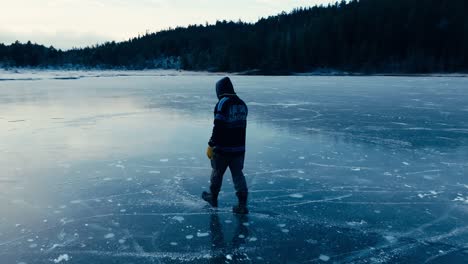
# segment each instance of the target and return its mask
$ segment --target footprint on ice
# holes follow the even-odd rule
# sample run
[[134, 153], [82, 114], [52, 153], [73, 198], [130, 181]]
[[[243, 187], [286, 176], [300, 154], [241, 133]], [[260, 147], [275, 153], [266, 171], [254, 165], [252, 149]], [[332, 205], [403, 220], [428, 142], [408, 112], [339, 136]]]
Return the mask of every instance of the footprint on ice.
[[225, 223], [229, 224], [233, 222], [230, 220], [225, 220]]
[[175, 242], [171, 242], [170, 245], [175, 246], [177, 246], [179, 244]]
[[319, 259], [325, 262], [329, 261], [330, 259], [330, 257], [326, 255], [323, 255], [323, 254], [319, 256]]
[[160, 162], [168, 162], [170, 160], [168, 159], [160, 159]]
[[280, 230], [284, 233], [289, 233], [289, 230], [287, 229], [282, 229]]
[[125, 166], [120, 164], [116, 165], [115, 166], [115, 167], [123, 169], [125, 169]]
[[120, 239], [117, 241], [121, 244], [123, 244], [127, 241], [124, 239]]
[[112, 233], [108, 233], [110, 234], [107, 234], [103, 237], [106, 239], [111, 239], [115, 237], [116, 236]]
[[147, 173], [154, 174], [160, 174], [160, 171], [154, 170], [150, 171]]
[[299, 157], [300, 160], [304, 160], [306, 158], [302, 156]]
[[294, 194], [288, 195], [292, 198], [299, 198], [297, 199], [302, 198], [303, 198], [303, 195], [298, 193], [296, 194]]

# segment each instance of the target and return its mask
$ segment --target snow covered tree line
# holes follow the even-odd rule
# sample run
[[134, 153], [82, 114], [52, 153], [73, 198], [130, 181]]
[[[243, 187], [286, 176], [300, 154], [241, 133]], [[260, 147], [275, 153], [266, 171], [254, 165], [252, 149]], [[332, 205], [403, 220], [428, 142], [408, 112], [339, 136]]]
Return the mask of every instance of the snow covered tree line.
[[63, 66], [136, 69], [161, 68], [238, 72], [251, 71], [269, 74], [313, 71], [319, 69], [333, 69], [343, 71], [371, 73], [385, 72], [394, 73], [463, 72], [468, 71], [468, 15], [468, 2], [464, 0], [353, 0], [348, 2], [344, 1], [332, 5], [303, 8], [262, 19], [255, 23], [220, 21], [212, 25], [194, 25], [150, 33], [122, 42], [109, 42], [95, 46], [64, 51], [36, 44], [16, 42], [10, 45], [0, 44], [0, 64], [4, 67], [58, 67]]

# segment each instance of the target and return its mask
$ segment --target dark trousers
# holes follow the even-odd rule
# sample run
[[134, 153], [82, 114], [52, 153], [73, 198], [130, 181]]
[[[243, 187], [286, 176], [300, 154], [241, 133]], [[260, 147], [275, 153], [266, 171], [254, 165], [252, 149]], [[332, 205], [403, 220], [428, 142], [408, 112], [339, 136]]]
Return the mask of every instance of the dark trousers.
[[217, 195], [220, 191], [222, 184], [224, 174], [229, 166], [231, 172], [234, 186], [237, 193], [247, 193], [248, 189], [243, 171], [245, 154], [227, 154], [215, 153], [213, 158], [211, 162], [212, 169], [210, 191], [214, 194]]

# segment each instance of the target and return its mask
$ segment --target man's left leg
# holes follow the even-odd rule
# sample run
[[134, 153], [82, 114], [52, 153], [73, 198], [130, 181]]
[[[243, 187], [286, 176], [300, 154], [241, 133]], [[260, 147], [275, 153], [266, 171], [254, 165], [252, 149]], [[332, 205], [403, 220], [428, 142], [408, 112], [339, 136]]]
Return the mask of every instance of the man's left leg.
[[233, 207], [233, 212], [239, 214], [248, 214], [247, 203], [248, 194], [248, 190], [246, 181], [245, 177], [243, 173], [245, 154], [241, 154], [230, 157], [229, 166], [231, 172], [236, 193], [239, 202], [238, 205]]

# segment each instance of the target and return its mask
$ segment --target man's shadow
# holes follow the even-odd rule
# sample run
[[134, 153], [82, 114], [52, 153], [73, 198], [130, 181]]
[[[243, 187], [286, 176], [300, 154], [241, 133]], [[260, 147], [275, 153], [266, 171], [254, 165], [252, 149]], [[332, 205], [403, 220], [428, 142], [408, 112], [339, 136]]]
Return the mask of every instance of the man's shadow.
[[248, 225], [248, 217], [245, 215], [235, 215], [236, 227], [233, 235], [230, 241], [225, 241], [223, 230], [223, 226], [222, 226], [217, 212], [213, 212], [210, 217], [210, 225], [212, 248], [212, 263], [224, 263], [227, 261], [237, 262], [241, 261], [245, 261], [248, 257], [241, 251], [241, 246], [246, 243], [249, 234]]

